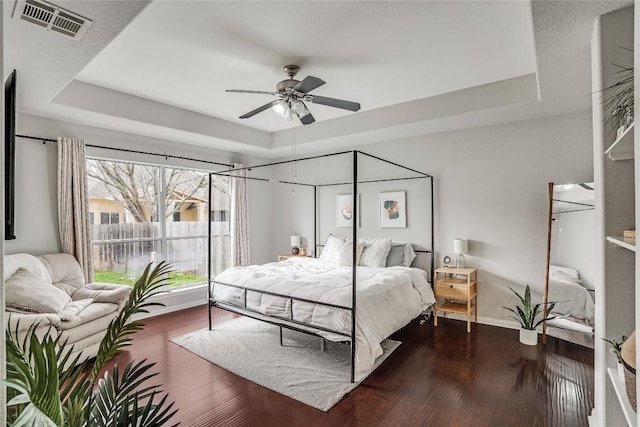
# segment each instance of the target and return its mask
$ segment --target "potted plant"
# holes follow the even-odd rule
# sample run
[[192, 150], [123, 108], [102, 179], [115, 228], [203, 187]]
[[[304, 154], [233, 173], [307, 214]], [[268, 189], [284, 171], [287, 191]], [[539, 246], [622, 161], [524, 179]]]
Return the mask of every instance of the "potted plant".
[[624, 381], [624, 367], [622, 361], [621, 351], [622, 349], [622, 345], [627, 339], [627, 337], [623, 335], [621, 341], [618, 341], [612, 338], [611, 340], [603, 338], [603, 340], [612, 345], [610, 351], [616, 355], [617, 361], [617, 371], [620, 379]]
[[[611, 64], [619, 69], [614, 74], [614, 83], [601, 90], [601, 100], [605, 110], [604, 124], [614, 131], [617, 130], [616, 138], [619, 138], [626, 129], [633, 123], [634, 115], [634, 66]], [[633, 49], [623, 48], [622, 49], [633, 52]]]
[[156, 385], [146, 386], [145, 382], [158, 374], [148, 372], [155, 365], [146, 361], [128, 363], [121, 371], [116, 364], [112, 372], [106, 371], [103, 377], [99, 375], [102, 368], [121, 349], [130, 344], [128, 336], [144, 327], [139, 321], [130, 321], [132, 315], [148, 312], [147, 307], [163, 304], [148, 301], [150, 297], [158, 293], [168, 280], [167, 276], [170, 270], [164, 261], [154, 267], [150, 263], [134, 285], [129, 298], [119, 315], [111, 321], [92, 366], [79, 360], [80, 355], [72, 359], [73, 346], [66, 347], [59, 337], [55, 339], [48, 335], [40, 338], [34, 332], [38, 324], [32, 325], [24, 338], [19, 339], [16, 331], [6, 331], [7, 378], [0, 382], [7, 387], [7, 425], [61, 426], [70, 427], [97, 426], [160, 426], [168, 422], [176, 412], [167, 395], [161, 396], [161, 392]]
[[[537, 345], [538, 335], [536, 329], [544, 320], [551, 320], [556, 317], [546, 317], [536, 322], [536, 318], [540, 313], [540, 309], [545, 303], [539, 303], [532, 307], [531, 297], [531, 293], [529, 285], [526, 285], [524, 296], [522, 296], [510, 287], [509, 289], [520, 299], [522, 306], [516, 306], [516, 309], [502, 306], [516, 315], [517, 316], [509, 316], [515, 319], [521, 324], [520, 335], [520, 342], [527, 345]], [[556, 303], [552, 301], [549, 305], [548, 312], [552, 311]]]

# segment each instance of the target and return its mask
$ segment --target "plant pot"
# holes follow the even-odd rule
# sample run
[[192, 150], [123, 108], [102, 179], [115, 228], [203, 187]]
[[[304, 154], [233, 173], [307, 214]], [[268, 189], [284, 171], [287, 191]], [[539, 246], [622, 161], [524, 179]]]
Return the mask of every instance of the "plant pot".
[[532, 346], [536, 346], [538, 342], [538, 333], [536, 330], [520, 329], [520, 342], [523, 344]]
[[620, 380], [625, 381], [625, 374], [624, 365], [621, 363], [623, 362], [618, 361], [617, 364], [617, 370]]

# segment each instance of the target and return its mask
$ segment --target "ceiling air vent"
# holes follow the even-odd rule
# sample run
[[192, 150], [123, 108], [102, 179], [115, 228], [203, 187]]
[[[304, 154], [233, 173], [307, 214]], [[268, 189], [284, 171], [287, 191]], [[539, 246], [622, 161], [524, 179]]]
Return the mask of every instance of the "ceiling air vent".
[[18, 0], [13, 15], [14, 19], [20, 19], [69, 37], [78, 40], [83, 36], [86, 31], [91, 25], [92, 21], [79, 15], [50, 3], [43, 0]]

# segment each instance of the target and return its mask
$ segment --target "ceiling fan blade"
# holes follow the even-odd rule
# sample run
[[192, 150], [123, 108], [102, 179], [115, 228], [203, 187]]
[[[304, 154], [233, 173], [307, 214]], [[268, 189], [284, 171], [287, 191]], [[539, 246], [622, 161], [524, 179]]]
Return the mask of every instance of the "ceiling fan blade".
[[316, 77], [311, 76], [307, 76], [292, 89], [301, 93], [307, 93], [325, 84], [326, 82]]
[[315, 122], [315, 120], [311, 113], [308, 114], [300, 118], [300, 120], [303, 125], [307, 125], [311, 124]]
[[277, 95], [277, 93], [273, 92], [262, 91], [242, 90], [230, 89], [232, 90], [226, 90], [226, 92], [237, 93], [241, 93], [260, 94], [273, 95]]
[[310, 101], [316, 104], [324, 105], [351, 111], [359, 111], [361, 107], [359, 103], [332, 98], [312, 95]]
[[259, 113], [268, 109], [277, 104], [281, 100], [275, 100], [271, 102], [264, 105], [241, 116], [239, 118], [243, 119], [249, 118]]

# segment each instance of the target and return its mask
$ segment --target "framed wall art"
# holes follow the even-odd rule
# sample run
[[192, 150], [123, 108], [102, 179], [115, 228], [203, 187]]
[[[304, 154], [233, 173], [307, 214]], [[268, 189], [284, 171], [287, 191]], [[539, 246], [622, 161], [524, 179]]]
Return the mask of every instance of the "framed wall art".
[[[352, 227], [353, 221], [353, 199], [352, 194], [341, 194], [337, 196], [336, 206], [337, 216], [337, 227], [342, 228]], [[357, 207], [358, 217], [360, 211], [359, 196], [356, 201], [357, 203]], [[357, 225], [359, 226], [359, 221], [357, 221]]]
[[379, 193], [379, 224], [380, 228], [406, 228], [407, 226], [405, 191], [397, 191], [393, 192], [389, 192]]

